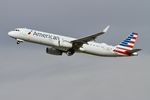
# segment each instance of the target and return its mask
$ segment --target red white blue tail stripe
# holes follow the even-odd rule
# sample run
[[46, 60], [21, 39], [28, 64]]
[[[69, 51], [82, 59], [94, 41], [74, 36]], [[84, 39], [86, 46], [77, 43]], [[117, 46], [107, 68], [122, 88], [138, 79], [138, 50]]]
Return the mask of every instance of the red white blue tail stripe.
[[133, 48], [135, 44], [136, 40], [138, 36], [138, 33], [133, 32], [131, 33], [130, 34], [130, 35], [118, 45], [116, 47], [114, 50], [114, 52], [116, 52], [124, 55], [128, 55], [128, 51], [127, 53], [128, 50], [133, 50]]

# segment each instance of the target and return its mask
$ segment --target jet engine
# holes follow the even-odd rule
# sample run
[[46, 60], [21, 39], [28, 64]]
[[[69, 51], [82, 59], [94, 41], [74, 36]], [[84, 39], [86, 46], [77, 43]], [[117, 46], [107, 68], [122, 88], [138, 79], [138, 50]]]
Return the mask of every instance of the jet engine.
[[47, 54], [58, 55], [62, 55], [63, 52], [54, 48], [46, 48], [46, 52]]

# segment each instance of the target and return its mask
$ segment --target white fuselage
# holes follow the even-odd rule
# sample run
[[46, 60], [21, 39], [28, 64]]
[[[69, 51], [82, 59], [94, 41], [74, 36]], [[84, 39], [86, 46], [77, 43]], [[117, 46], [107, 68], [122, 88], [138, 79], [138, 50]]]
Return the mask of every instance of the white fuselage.
[[[29, 29], [23, 28], [18, 28], [18, 30], [9, 32], [8, 35], [12, 37], [21, 41], [22, 39], [22, 41], [26, 41], [30, 42], [44, 45], [56, 48], [57, 49], [65, 52], [72, 47], [72, 43], [69, 42], [75, 40], [75, 38], [74, 38], [63, 36], [58, 35], [50, 33], [43, 32]], [[92, 41], [90, 42], [86, 43], [88, 44], [83, 44], [82, 47], [80, 47], [77, 51], [77, 52], [81, 52], [94, 55], [101, 56], [109, 56], [111, 57], [116, 56], [114, 57], [119, 56], [124, 56], [124, 55], [117, 53], [113, 51], [115, 47], [116, 46], [110, 46], [104, 43], [97, 43]]]

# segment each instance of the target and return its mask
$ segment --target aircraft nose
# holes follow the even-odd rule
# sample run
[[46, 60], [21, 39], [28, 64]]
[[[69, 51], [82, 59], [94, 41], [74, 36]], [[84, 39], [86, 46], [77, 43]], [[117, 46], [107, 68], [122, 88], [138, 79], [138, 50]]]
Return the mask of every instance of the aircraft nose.
[[11, 31], [7, 33], [9, 34], [8, 35], [11, 37], [13, 37], [13, 32]]

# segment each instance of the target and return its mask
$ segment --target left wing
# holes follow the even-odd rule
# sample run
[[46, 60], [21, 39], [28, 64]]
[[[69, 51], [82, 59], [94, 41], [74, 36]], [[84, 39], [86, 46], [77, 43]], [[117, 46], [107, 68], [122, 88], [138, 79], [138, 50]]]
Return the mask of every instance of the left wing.
[[71, 41], [72, 44], [73, 42], [73, 48], [75, 49], [79, 49], [83, 44], [87, 44], [87, 42], [94, 40], [99, 36], [107, 32], [110, 26], [107, 26], [103, 31], [89, 36], [78, 39]]

